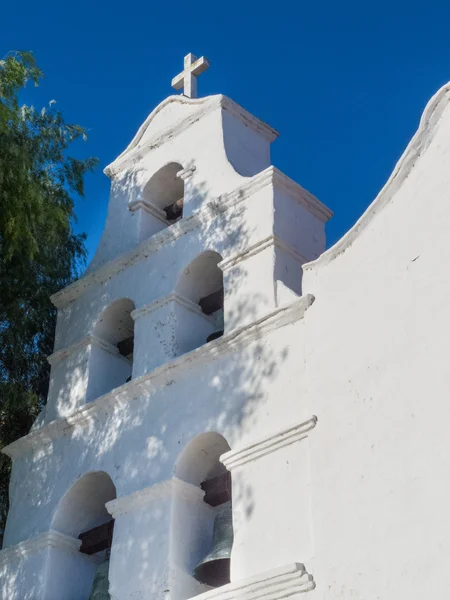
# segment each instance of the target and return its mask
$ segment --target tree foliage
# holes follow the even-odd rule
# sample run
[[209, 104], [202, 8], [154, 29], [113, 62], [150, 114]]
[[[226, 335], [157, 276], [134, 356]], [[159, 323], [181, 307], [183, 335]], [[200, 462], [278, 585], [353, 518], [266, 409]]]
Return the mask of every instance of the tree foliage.
[[[82, 127], [65, 123], [63, 116], [51, 102], [48, 107], [38, 111], [31, 106], [21, 105], [19, 95], [29, 81], [37, 86], [42, 76], [31, 52], [9, 53], [0, 63], [0, 419], [0, 448], [26, 434], [46, 400], [49, 376], [49, 368], [46, 358], [52, 351], [56, 312], [48, 297], [70, 283], [76, 276], [85, 256], [84, 236], [73, 232], [74, 212], [74, 195], [84, 196], [84, 175], [95, 167], [97, 159], [91, 158], [80, 160], [67, 155], [69, 147], [79, 139], [86, 140], [86, 132]], [[10, 460], [0, 454], [0, 534], [3, 529], [7, 513]]]

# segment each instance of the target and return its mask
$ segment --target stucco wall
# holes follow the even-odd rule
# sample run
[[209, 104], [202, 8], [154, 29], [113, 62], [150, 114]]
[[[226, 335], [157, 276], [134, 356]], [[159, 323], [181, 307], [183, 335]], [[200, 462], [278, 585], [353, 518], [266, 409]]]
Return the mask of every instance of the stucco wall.
[[[111, 504], [116, 523], [110, 575], [114, 599], [159, 598], [165, 595], [184, 600], [183, 590], [198, 593], [187, 572], [174, 576], [187, 552], [173, 552], [173, 544], [182, 543], [180, 516], [195, 510], [187, 507], [174, 518], [180, 496], [196, 503], [192, 489], [174, 479], [176, 461], [189, 441], [208, 430], [223, 435], [231, 449], [222, 459], [232, 473], [235, 544], [232, 557], [232, 584], [256, 576], [239, 591], [231, 586], [228, 598], [242, 598], [243, 591], [280, 577], [296, 583], [272, 593], [274, 599], [310, 591], [319, 600], [383, 600], [447, 598], [450, 586], [448, 566], [450, 531], [447, 496], [449, 396], [447, 293], [450, 289], [448, 269], [450, 117], [446, 87], [428, 107], [420, 129], [385, 189], [352, 231], [333, 248], [303, 268], [302, 297], [282, 295], [291, 308], [304, 303], [304, 311], [267, 329], [255, 329], [255, 323], [281, 308], [275, 296], [276, 251], [284, 245], [258, 246], [274, 228], [298, 249], [305, 247], [316, 257], [323, 232], [317, 206], [302, 221], [296, 247], [292, 225], [283, 227], [282, 221], [297, 213], [286, 200], [276, 203], [275, 186], [247, 195], [241, 209], [224, 219], [193, 230], [111, 274], [73, 292], [74, 300], [61, 310], [56, 349], [64, 348], [90, 332], [98, 316], [112, 300], [129, 295], [138, 309], [174, 291], [179, 276], [200, 251], [212, 248], [224, 257], [226, 346], [214, 341], [205, 354], [191, 353], [141, 380], [114, 394], [94, 412], [79, 416], [50, 436], [15, 457], [11, 487], [11, 507], [5, 540], [9, 547], [49, 529], [64, 495], [84, 473], [104, 470], [113, 480], [119, 499]], [[233, 267], [243, 260], [238, 278], [232, 276]], [[216, 228], [218, 223], [231, 223], [231, 229]], [[233, 330], [241, 341], [232, 344]]]
[[[224, 435], [231, 447], [239, 447], [263, 435], [278, 431], [309, 416], [299, 399], [303, 398], [301, 373], [302, 365], [298, 363], [300, 348], [292, 340], [302, 340], [302, 326], [299, 322], [272, 333], [270, 338], [259, 340], [207, 364], [186, 369], [182, 375], [175, 376], [169, 385], [102, 414], [86, 426], [70, 428], [66, 434], [38, 453], [15, 461], [11, 489], [11, 506], [5, 543], [9, 546], [50, 528], [53, 515], [63, 496], [80, 476], [92, 470], [107, 472], [113, 480], [119, 497], [172, 477], [178, 456], [192, 438], [205, 431], [216, 431]], [[282, 409], [279, 401], [283, 390]], [[26, 492], [30, 489], [34, 490], [33, 495]]]
[[450, 548], [450, 528], [447, 503], [449, 466], [448, 437], [450, 374], [448, 368], [450, 319], [446, 300], [450, 291], [450, 277], [448, 273], [450, 216], [448, 200], [450, 189], [450, 110], [446, 108], [431, 143], [389, 203], [383, 208], [345, 251], [325, 265], [320, 260], [304, 275], [304, 292], [314, 293], [317, 302], [305, 316], [305, 335], [308, 405], [319, 418], [320, 426], [312, 438], [313, 523], [316, 559], [312, 562], [317, 580], [316, 595], [320, 598], [446, 598], [450, 591], [450, 577], [447, 565]]

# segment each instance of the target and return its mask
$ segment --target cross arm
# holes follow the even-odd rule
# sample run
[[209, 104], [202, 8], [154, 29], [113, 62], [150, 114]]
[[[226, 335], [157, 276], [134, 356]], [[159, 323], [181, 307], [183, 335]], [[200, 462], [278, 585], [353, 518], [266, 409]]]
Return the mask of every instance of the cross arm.
[[173, 88], [178, 90], [183, 88], [184, 82], [184, 74], [183, 72], [181, 73], [172, 79], [171, 85]]
[[197, 60], [192, 64], [190, 68], [193, 75], [198, 76], [209, 68], [209, 60], [203, 56]]

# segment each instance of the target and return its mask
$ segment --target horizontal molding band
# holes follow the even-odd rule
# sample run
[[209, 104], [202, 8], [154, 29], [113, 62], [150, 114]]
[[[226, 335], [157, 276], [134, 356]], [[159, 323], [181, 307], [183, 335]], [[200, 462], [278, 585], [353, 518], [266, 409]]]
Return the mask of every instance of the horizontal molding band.
[[109, 513], [115, 518], [143, 507], [157, 500], [176, 497], [181, 498], [190, 502], [203, 502], [204, 491], [194, 485], [173, 477], [171, 479], [156, 483], [153, 485], [116, 499], [106, 503], [106, 507]]
[[69, 346], [58, 350], [46, 358], [52, 367], [62, 360], [66, 358], [75, 352], [81, 350], [83, 347], [94, 346], [98, 347], [118, 357], [127, 362], [130, 362], [127, 358], [121, 355], [117, 347], [102, 339], [94, 335], [90, 334], [78, 340]]
[[311, 293], [301, 297], [288, 305], [278, 308], [257, 321], [236, 329], [227, 334], [192, 351], [184, 354], [156, 368], [151, 372], [130, 381], [78, 409], [71, 415], [51, 422], [19, 439], [2, 449], [3, 453], [15, 459], [26, 453], [41, 449], [46, 444], [67, 434], [75, 427], [89, 427], [96, 414], [113, 407], [124, 405], [143, 395], [152, 393], [173, 381], [187, 369], [191, 369], [197, 363], [204, 365], [208, 362], [212, 362], [237, 346], [245, 345], [265, 334], [302, 319], [306, 311], [313, 303], [315, 298]]
[[75, 553], [79, 553], [79, 549], [82, 541], [53, 530], [50, 530], [27, 540], [22, 541], [15, 545], [4, 549], [0, 551], [0, 565], [27, 558], [28, 556], [45, 549], [52, 547], [68, 552]]
[[[229, 269], [271, 247], [279, 248], [297, 260], [301, 265], [305, 263], [307, 259], [290, 246], [284, 242], [276, 235], [270, 235], [270, 236], [226, 260], [221, 261], [218, 265], [224, 272]], [[172, 292], [168, 294], [132, 311], [131, 316], [134, 321], [152, 312], [161, 308], [170, 302], [174, 302], [200, 316], [211, 323], [215, 323], [215, 318], [204, 314], [199, 305], [193, 302], [187, 298], [175, 292]], [[53, 365], [63, 358], [85, 345], [94, 343], [113, 354], [118, 354], [117, 348], [93, 335], [90, 334], [65, 348], [60, 349], [49, 356], [47, 360]]]
[[218, 205], [223, 213], [246, 200], [262, 189], [268, 186], [286, 193], [324, 223], [331, 218], [332, 212], [318, 200], [298, 184], [274, 167], [270, 166], [233, 191], [222, 195], [206, 204], [191, 216], [181, 219], [174, 224], [155, 234], [143, 242], [136, 248], [106, 263], [50, 297], [56, 307], [61, 309], [86, 292], [88, 288], [94, 285], [100, 285], [126, 268], [131, 266], [158, 251], [165, 245], [170, 243], [189, 232], [203, 225], [207, 227], [214, 221]]
[[[67, 346], [56, 351], [47, 357], [48, 362], [53, 366], [61, 360], [66, 358], [75, 352], [90, 345], [94, 345], [121, 358], [125, 361], [129, 362], [127, 358], [121, 355], [117, 347], [92, 334], [88, 335]], [[212, 323], [216, 323], [214, 318], [204, 314], [199, 305], [176, 293], [171, 293], [148, 304], [141, 308], [131, 311], [131, 317], [136, 320], [152, 312], [161, 308], [170, 302], [174, 302], [200, 316]]]
[[[301, 264], [307, 260], [293, 248], [281, 240], [275, 235], [271, 235], [249, 248], [226, 260], [220, 262], [218, 266], [224, 271], [233, 267], [245, 260], [261, 252], [270, 247], [277, 247], [284, 251], [290, 255]], [[215, 319], [203, 313], [199, 305], [193, 302], [187, 298], [175, 292], [171, 292], [165, 296], [157, 299], [143, 306], [132, 311], [131, 316], [134, 321], [152, 312], [161, 308], [170, 302], [174, 302], [200, 316], [211, 323], [215, 323]], [[65, 348], [60, 349], [49, 356], [47, 360], [53, 365], [63, 358], [79, 349], [84, 345], [95, 344], [114, 354], [118, 354], [117, 348], [96, 336], [89, 334]]]
[[293, 598], [295, 595], [313, 590], [316, 586], [313, 577], [306, 570], [303, 564], [299, 563], [291, 563], [257, 575], [234, 582], [213, 590], [206, 592], [195, 597], [197, 600], [281, 600], [285, 598]]
[[301, 264], [305, 263], [307, 259], [291, 246], [284, 242], [276, 235], [273, 234], [260, 241], [248, 248], [225, 260], [223, 260], [217, 265], [224, 271], [230, 269], [249, 258], [253, 257], [266, 249], [271, 247], [278, 248], [289, 254], [291, 256]]
[[152, 312], [161, 308], [167, 304], [173, 302], [202, 317], [213, 324], [215, 322], [214, 318], [205, 315], [198, 304], [193, 302], [187, 298], [175, 292], [173, 292], [148, 304], [131, 312], [131, 316], [135, 321], [140, 318]]
[[164, 211], [145, 199], [140, 199], [129, 202], [128, 207], [131, 212], [134, 212], [141, 209], [150, 214], [166, 225], [170, 224], [167, 219], [166, 214]]
[[252, 444], [240, 449], [230, 451], [221, 456], [221, 461], [230, 471], [249, 462], [252, 462], [262, 457], [272, 453], [286, 446], [306, 438], [311, 430], [317, 425], [317, 416], [312, 416], [311, 418], [297, 425], [288, 428], [266, 437]]

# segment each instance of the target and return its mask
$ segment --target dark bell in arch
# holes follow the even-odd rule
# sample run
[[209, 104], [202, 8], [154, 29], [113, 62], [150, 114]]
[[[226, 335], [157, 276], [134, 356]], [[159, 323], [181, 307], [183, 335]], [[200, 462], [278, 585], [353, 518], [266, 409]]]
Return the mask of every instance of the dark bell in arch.
[[219, 587], [230, 582], [230, 560], [233, 541], [232, 510], [231, 506], [224, 508], [216, 515], [214, 523], [212, 546], [210, 551], [200, 562], [194, 570], [194, 577], [200, 582], [208, 585], [212, 587]]

